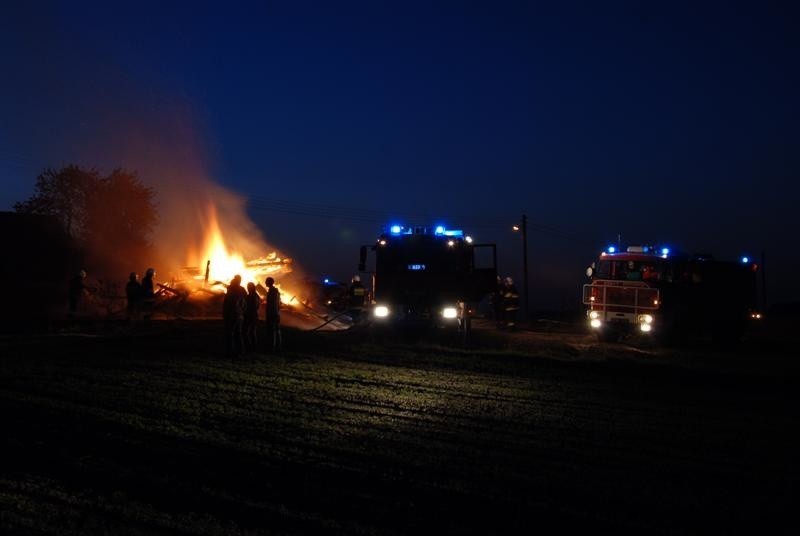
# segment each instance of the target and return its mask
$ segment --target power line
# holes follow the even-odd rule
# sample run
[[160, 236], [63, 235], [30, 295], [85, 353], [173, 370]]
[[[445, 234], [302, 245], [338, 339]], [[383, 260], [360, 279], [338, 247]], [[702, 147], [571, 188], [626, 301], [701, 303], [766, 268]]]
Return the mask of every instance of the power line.
[[[375, 223], [386, 223], [393, 220], [418, 220], [428, 222], [435, 220], [470, 220], [470, 217], [462, 218], [455, 217], [441, 218], [433, 218], [429, 213], [415, 213], [389, 212], [366, 209], [357, 209], [328, 205], [316, 205], [283, 201], [271, 201], [257, 200], [250, 201], [249, 205], [252, 209], [318, 217]], [[508, 226], [507, 222], [502, 222], [498, 220], [473, 220], [471, 227], [494, 227], [498, 228]]]
[[[429, 212], [409, 212], [397, 211], [391, 212], [367, 208], [353, 207], [273, 198], [255, 195], [248, 198], [248, 206], [254, 210], [328, 219], [344, 220], [365, 223], [385, 224], [393, 220], [419, 221], [428, 222], [447, 220], [463, 222], [464, 226], [475, 229], [497, 230], [510, 228], [512, 223], [509, 219], [477, 218], [473, 215], [463, 215], [453, 214], [435, 217]], [[576, 234], [529, 220], [527, 224], [529, 230], [581, 243], [594, 243], [594, 240], [589, 240]], [[0, 160], [16, 166], [34, 168], [33, 158], [20, 153], [16, 153], [0, 147]]]
[[[304, 202], [254, 196], [248, 199], [248, 206], [253, 209], [259, 211], [273, 212], [329, 219], [335, 219], [368, 223], [379, 223], [384, 224], [394, 219], [416, 219], [428, 221], [434, 220], [429, 213], [415, 212], [404, 213], [400, 211], [391, 213], [373, 209], [348, 207], [337, 205]], [[473, 216], [464, 216], [458, 217], [452, 215], [445, 218], [436, 218], [467, 223], [472, 220], [468, 228], [481, 229], [501, 229], [510, 228], [511, 224], [508, 220], [474, 218]], [[595, 242], [587, 237], [546, 225], [528, 221], [528, 229], [535, 232], [552, 235], [567, 240], [589, 244]]]

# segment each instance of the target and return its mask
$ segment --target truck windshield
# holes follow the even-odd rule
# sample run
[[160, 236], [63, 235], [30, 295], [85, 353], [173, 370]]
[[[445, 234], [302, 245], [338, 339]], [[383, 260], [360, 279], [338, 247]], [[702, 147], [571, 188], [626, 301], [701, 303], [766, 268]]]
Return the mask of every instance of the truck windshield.
[[665, 265], [660, 262], [648, 261], [600, 260], [596, 272], [596, 278], [601, 279], [639, 281], [649, 281], [653, 282], [662, 280], [665, 275]]

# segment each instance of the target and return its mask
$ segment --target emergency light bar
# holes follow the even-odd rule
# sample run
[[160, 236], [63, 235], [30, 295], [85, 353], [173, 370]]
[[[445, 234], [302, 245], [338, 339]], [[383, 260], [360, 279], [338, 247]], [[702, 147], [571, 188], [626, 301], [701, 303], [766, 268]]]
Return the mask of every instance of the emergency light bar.
[[667, 258], [672, 252], [671, 248], [667, 247], [641, 246], [628, 246], [627, 248], [620, 250], [615, 246], [609, 246], [600, 254], [602, 255], [620, 253], [622, 252], [633, 253], [659, 255], [663, 258]]
[[393, 236], [421, 234], [426, 235], [433, 234], [437, 236], [448, 237], [464, 237], [463, 230], [449, 229], [442, 225], [439, 225], [433, 228], [422, 226], [403, 226], [398, 224], [394, 224], [388, 227], [389, 233]]
[[[600, 252], [600, 257], [604, 257], [608, 255], [613, 255], [614, 257], [628, 253], [659, 257], [663, 259], [692, 259], [698, 261], [713, 261], [714, 257], [710, 254], [700, 253], [691, 254], [683, 250], [664, 245], [655, 246], [651, 245], [644, 245], [621, 247], [621, 248], [610, 245], [604, 250]], [[749, 255], [742, 255], [737, 257], [738, 261], [744, 264], [749, 264], [753, 262], [753, 257]], [[758, 267], [754, 263], [753, 267]]]

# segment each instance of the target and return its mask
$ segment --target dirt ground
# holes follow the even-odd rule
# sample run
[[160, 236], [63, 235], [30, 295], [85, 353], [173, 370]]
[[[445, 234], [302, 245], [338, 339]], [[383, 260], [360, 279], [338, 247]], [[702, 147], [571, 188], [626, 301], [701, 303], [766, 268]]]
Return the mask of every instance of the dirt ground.
[[145, 328], [92, 325], [45, 335], [0, 337], [0, 410], [4, 432], [0, 438], [0, 528], [4, 533], [113, 534], [276, 534], [529, 533], [543, 531], [681, 534], [794, 532], [792, 515], [796, 504], [800, 359], [793, 339], [758, 336], [735, 348], [721, 349], [699, 340], [682, 349], [663, 349], [644, 341], [610, 345], [597, 343], [577, 326], [539, 322], [531, 330], [500, 334], [488, 323], [478, 323], [473, 344], [465, 347], [438, 333], [407, 338], [358, 330], [328, 334], [285, 329], [285, 349], [277, 355], [258, 354], [234, 361], [224, 358], [221, 321], [170, 320]]

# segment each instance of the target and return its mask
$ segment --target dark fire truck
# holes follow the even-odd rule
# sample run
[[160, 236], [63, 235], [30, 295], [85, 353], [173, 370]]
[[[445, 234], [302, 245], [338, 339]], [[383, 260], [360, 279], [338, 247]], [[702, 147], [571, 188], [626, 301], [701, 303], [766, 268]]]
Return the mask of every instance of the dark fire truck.
[[632, 246], [621, 252], [610, 246], [586, 272], [592, 282], [583, 286], [583, 302], [587, 307], [587, 315], [591, 327], [601, 341], [612, 342], [632, 333], [643, 333], [653, 335], [664, 341], [678, 341], [693, 333], [710, 334], [718, 342], [730, 342], [741, 340], [750, 318], [761, 318], [756, 311], [757, 293], [756, 265], [746, 256], [739, 262], [719, 261], [708, 255], [696, 255], [645, 246]]
[[370, 314], [373, 323], [390, 324], [450, 326], [456, 327], [466, 335], [471, 330], [471, 318], [478, 302], [496, 288], [496, 244], [476, 244], [460, 230], [452, 230], [441, 226], [429, 227], [392, 225], [381, 234], [375, 244], [361, 247], [359, 271], [366, 272], [368, 251], [374, 252]]

